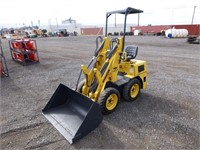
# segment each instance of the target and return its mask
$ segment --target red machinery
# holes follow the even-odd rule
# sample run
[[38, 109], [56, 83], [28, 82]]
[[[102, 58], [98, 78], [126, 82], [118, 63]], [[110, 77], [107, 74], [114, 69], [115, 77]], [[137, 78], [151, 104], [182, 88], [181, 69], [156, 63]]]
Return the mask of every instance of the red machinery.
[[0, 69], [1, 77], [5, 77], [4, 76], [8, 77], [9, 76], [8, 71], [8, 70], [5, 57], [4, 58], [3, 51], [1, 43], [2, 45], [1, 40], [0, 38], [0, 45], [1, 51], [0, 58], [1, 56], [0, 63]]
[[39, 62], [39, 58], [37, 48], [36, 41], [31, 39], [20, 39], [18, 40], [10, 40], [9, 43], [12, 59], [17, 62], [22, 63], [24, 65], [30, 64], [31, 63], [35, 63]]

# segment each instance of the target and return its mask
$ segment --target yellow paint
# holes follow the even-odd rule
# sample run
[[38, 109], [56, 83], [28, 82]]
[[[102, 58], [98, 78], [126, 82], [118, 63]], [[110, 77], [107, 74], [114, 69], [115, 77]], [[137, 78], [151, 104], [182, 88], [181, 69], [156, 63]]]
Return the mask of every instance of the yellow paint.
[[138, 84], [134, 84], [131, 88], [130, 92], [130, 96], [133, 98], [134, 98], [138, 95], [139, 91], [139, 85]]
[[106, 103], [106, 108], [109, 110], [113, 110], [116, 106], [118, 102], [118, 96], [116, 94], [112, 94], [107, 98]]

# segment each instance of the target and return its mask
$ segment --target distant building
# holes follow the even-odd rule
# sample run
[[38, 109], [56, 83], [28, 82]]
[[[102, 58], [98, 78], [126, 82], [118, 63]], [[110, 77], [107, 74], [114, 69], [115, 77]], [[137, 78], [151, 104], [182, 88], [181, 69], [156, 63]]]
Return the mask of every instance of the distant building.
[[77, 20], [75, 20], [70, 17], [70, 18], [62, 21], [61, 24], [62, 22], [61, 27], [63, 25], [68, 27], [69, 28], [77, 28], [81, 26], [81, 24], [79, 24], [75, 21]]
[[139, 30], [144, 34], [148, 34], [157, 35], [166, 30], [169, 29], [175, 28], [176, 29], [187, 29], [189, 33], [187, 34], [192, 35], [200, 35], [200, 24], [196, 24], [190, 25], [191, 24], [187, 25], [158, 25], [152, 26], [154, 25], [148, 26], [133, 26], [131, 27], [131, 31], [134, 32], [135, 30]]
[[70, 24], [68, 25], [72, 24], [76, 24], [76, 20], [71, 19], [71, 16], [70, 18], [62, 21], [62, 24]]
[[44, 28], [52, 32], [59, 32], [59, 30], [61, 30], [66, 29], [68, 33], [69, 32], [72, 32], [70, 33], [77, 32], [79, 34], [80, 34], [80, 30], [81, 24], [77, 23], [76, 20], [75, 20], [70, 17], [71, 18], [61, 21], [61, 23], [58, 23], [56, 19], [56, 24], [51, 24], [50, 21], [48, 26], [43, 26], [40, 28]]

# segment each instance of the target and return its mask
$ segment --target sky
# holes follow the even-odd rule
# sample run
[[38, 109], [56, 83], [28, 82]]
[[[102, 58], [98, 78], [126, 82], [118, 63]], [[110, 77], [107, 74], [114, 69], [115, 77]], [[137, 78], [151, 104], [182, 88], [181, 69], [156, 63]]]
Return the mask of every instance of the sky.
[[[128, 7], [131, 7], [145, 11], [140, 15], [140, 25], [160, 25], [183, 24], [191, 24], [193, 14], [194, 6], [196, 6], [193, 24], [200, 24], [200, 0], [32, 0], [1, 0], [0, 3], [1, 6], [0, 11], [0, 28], [7, 27], [15, 27], [30, 26], [32, 21], [34, 25], [39, 25], [38, 20], [40, 21], [40, 25], [43, 26], [51, 24], [56, 24], [56, 19], [59, 25], [62, 21], [70, 18], [75, 19], [77, 23], [84, 25], [104, 25], [106, 12], [111, 11], [124, 9]], [[128, 15], [128, 23], [137, 24], [137, 15]], [[117, 16], [116, 21], [118, 23], [122, 23], [122, 16]], [[112, 17], [110, 23], [114, 23], [114, 17]]]

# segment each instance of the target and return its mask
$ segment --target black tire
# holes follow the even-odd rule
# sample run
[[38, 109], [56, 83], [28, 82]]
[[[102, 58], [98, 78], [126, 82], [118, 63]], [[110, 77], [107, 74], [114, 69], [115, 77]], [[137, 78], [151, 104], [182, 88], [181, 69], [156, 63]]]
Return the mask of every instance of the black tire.
[[85, 82], [85, 80], [81, 80], [83, 81], [80, 81], [77, 87], [77, 92], [82, 93], [82, 88]]
[[100, 95], [98, 102], [100, 106], [102, 113], [102, 114], [106, 115], [112, 113], [116, 108], [119, 102], [120, 98], [120, 94], [118, 90], [114, 88], [110, 87], [111, 88], [106, 88]]
[[141, 82], [136, 78], [135, 78], [131, 80], [127, 83], [126, 84], [123, 89], [123, 96], [125, 101], [132, 101], [136, 100], [140, 93], [141, 86]]

